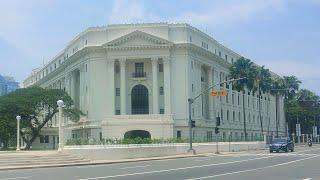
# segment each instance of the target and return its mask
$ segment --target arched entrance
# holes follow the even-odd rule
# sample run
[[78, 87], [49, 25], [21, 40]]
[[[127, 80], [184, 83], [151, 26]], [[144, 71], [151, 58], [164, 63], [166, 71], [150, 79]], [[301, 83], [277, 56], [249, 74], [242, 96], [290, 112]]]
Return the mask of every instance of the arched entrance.
[[142, 138], [151, 138], [151, 134], [147, 131], [143, 130], [131, 130], [133, 131], [129, 131], [124, 134], [124, 139], [131, 139], [139, 137]]
[[133, 87], [131, 94], [131, 102], [132, 114], [149, 114], [149, 104], [148, 93], [148, 89], [143, 85], [137, 85]]

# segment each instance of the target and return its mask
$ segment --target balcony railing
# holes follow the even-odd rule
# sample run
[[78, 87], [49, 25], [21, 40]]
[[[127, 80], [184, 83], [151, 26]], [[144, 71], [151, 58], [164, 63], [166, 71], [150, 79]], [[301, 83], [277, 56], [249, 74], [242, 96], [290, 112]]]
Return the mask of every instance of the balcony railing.
[[146, 72], [134, 72], [133, 74], [132, 72], [132, 77], [135, 78], [141, 78], [146, 77]]

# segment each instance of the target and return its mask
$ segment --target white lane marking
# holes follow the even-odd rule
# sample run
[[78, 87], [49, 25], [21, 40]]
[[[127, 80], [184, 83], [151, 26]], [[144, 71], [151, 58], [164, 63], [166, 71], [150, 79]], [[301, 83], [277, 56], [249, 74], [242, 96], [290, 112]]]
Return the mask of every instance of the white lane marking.
[[242, 173], [247, 172], [255, 171], [269, 168], [281, 166], [294, 163], [301, 161], [307, 160], [312, 158], [319, 157], [319, 155], [315, 156], [309, 157], [303, 159], [299, 159], [297, 160], [291, 161], [284, 163], [282, 163], [274, 165], [267, 166], [259, 168], [250, 169], [246, 170], [238, 171], [227, 173], [220, 174], [209, 176], [194, 178], [189, 179], [187, 180], [192, 180], [207, 179], [211, 178], [224, 176], [229, 175], [238, 174]]
[[31, 176], [27, 176], [23, 177], [16, 177], [10, 178], [0, 179], [3, 180], [10, 180], [21, 179], [25, 179], [33, 177]]
[[302, 179], [305, 180], [312, 180], [312, 178], [304, 178], [306, 179]]
[[119, 169], [125, 169], [138, 168], [147, 167], [151, 165], [140, 165], [142, 166], [138, 166], [124, 167]]
[[202, 165], [191, 166], [179, 168], [170, 169], [158, 170], [145, 172], [141, 172], [128, 174], [124, 174], [108, 176], [95, 177], [79, 179], [80, 180], [90, 180], [103, 179], [119, 177], [131, 176], [138, 175], [150, 174], [155, 173], [168, 172], [182, 170], [190, 169], [195, 168], [207, 167], [214, 166], [230, 164], [235, 163], [251, 161], [256, 160], [269, 158], [271, 157], [258, 157], [260, 158], [255, 158], [243, 160], [227, 162], [223, 163], [210, 164]]

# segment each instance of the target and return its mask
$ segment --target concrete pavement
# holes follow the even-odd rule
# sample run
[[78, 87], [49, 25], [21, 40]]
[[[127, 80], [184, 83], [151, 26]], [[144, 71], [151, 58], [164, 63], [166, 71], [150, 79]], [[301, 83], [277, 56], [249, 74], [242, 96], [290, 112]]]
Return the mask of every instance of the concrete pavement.
[[316, 145], [311, 148], [304, 146], [300, 146], [296, 148], [296, 152], [292, 153], [274, 153], [270, 154], [267, 150], [251, 151], [239, 153], [231, 153], [220, 155], [207, 154], [206, 156], [181, 158], [179, 159], [168, 159], [133, 162], [99, 165], [75, 166], [70, 167], [50, 168], [32, 169], [18, 170], [0, 171], [0, 179], [31, 179], [35, 180], [40, 179], [73, 179], [77, 180], [112, 179], [235, 179], [239, 180], [256, 179], [277, 179], [286, 180], [299, 179], [301, 180], [311, 178], [315, 180], [320, 178], [319, 163], [320, 165], [320, 146]]

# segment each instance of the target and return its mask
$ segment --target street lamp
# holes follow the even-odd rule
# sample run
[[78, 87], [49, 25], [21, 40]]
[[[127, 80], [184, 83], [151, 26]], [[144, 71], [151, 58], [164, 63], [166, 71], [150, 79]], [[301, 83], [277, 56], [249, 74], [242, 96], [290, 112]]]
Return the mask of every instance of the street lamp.
[[16, 116], [17, 124], [17, 144], [16, 151], [20, 151], [20, 124], [21, 116], [17, 115], [19, 116]]
[[63, 148], [63, 137], [62, 122], [62, 109], [64, 105], [64, 102], [62, 100], [58, 100], [57, 102], [59, 113], [59, 138], [58, 151], [61, 151]]

